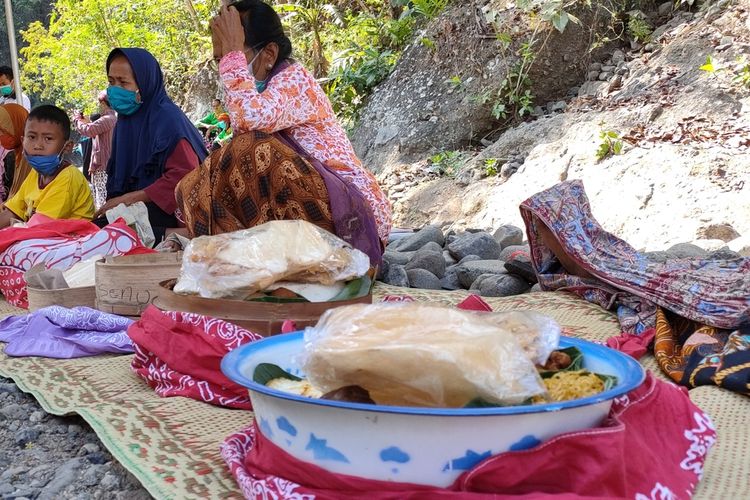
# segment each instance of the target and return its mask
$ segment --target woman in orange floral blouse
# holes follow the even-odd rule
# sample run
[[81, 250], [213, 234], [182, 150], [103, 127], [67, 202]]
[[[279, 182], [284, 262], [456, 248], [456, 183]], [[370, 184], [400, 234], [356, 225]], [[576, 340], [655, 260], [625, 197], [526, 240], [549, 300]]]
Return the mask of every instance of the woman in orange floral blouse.
[[358, 159], [346, 134], [337, 121], [328, 98], [310, 73], [291, 58], [292, 47], [273, 8], [259, 0], [241, 0], [230, 5], [223, 5], [220, 12], [211, 22], [214, 50], [225, 91], [225, 103], [234, 133], [232, 141], [209, 157], [199, 169], [185, 177], [177, 189], [177, 199], [191, 236], [222, 233], [254, 226], [271, 220], [286, 219], [305, 219], [338, 235], [370, 255], [372, 260], [378, 262], [391, 227], [391, 210], [389, 202], [372, 175]]

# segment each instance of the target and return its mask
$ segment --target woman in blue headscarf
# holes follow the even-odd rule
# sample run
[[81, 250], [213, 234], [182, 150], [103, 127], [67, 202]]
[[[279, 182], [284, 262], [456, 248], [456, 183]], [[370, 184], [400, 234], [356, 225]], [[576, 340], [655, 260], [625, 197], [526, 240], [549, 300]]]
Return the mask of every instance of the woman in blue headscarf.
[[119, 114], [113, 136], [111, 157], [108, 163], [107, 201], [97, 212], [95, 217], [101, 217], [110, 209], [120, 204], [130, 205], [139, 202], [144, 202], [148, 209], [149, 217], [157, 242], [163, 238], [167, 229], [180, 227], [179, 221], [176, 217], [175, 187], [180, 180], [199, 165], [207, 155], [201, 136], [187, 117], [168, 97], [164, 85], [162, 72], [158, 62], [147, 50], [138, 48], [117, 48], [109, 54], [106, 65], [109, 83], [107, 94], [110, 105]]

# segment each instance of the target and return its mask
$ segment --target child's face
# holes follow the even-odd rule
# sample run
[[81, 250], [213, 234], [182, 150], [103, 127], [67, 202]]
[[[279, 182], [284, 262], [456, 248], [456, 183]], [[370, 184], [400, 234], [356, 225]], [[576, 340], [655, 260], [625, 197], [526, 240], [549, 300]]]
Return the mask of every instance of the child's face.
[[34, 119], [29, 119], [26, 123], [23, 143], [24, 151], [31, 156], [36, 156], [57, 155], [62, 151], [66, 143], [63, 133], [62, 128], [59, 124], [46, 121], [41, 121]]

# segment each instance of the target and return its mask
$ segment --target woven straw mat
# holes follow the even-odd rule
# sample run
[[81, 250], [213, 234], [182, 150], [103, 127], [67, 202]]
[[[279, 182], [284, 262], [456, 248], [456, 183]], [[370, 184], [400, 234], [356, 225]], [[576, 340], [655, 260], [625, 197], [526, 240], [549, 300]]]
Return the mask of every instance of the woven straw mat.
[[[101, 356], [68, 360], [37, 358], [10, 358], [0, 353], [0, 375], [13, 379], [21, 389], [34, 395], [47, 412], [59, 415], [78, 413], [89, 423], [109, 450], [143, 485], [156, 499], [241, 498], [240, 492], [218, 453], [219, 443], [228, 435], [248, 425], [252, 420], [252, 412], [224, 409], [182, 397], [160, 398], [129, 370], [131, 356]], [[709, 456], [703, 481], [698, 486], [695, 498], [750, 498], [750, 402], [747, 398], [713, 387], [703, 387], [690, 391], [696, 403], [711, 415], [719, 431], [719, 440]], [[554, 317], [564, 327], [564, 334], [599, 341], [618, 333], [618, 322], [612, 314], [571, 295], [560, 293], [536, 293], [504, 298], [484, 298], [496, 310], [533, 309]], [[466, 292], [444, 292], [397, 288], [378, 283], [374, 292], [375, 301], [387, 295], [409, 295], [419, 301], [453, 306], [467, 296]], [[0, 317], [25, 312], [0, 301]], [[644, 365], [663, 378], [652, 356], [648, 355], [641, 360]]]

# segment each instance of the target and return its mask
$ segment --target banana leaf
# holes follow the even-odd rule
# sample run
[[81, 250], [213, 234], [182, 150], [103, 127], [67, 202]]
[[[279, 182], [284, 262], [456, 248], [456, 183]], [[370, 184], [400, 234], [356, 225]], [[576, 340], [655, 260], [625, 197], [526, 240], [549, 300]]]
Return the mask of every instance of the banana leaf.
[[330, 300], [332, 302], [334, 301], [349, 300], [365, 296], [370, 293], [373, 283], [372, 279], [366, 275], [359, 278], [349, 281], [341, 292]]
[[279, 378], [283, 378], [296, 381], [302, 380], [301, 378], [291, 374], [282, 369], [277, 365], [269, 363], [262, 363], [257, 365], [253, 374], [253, 381], [262, 385], [267, 385], [272, 380]]

